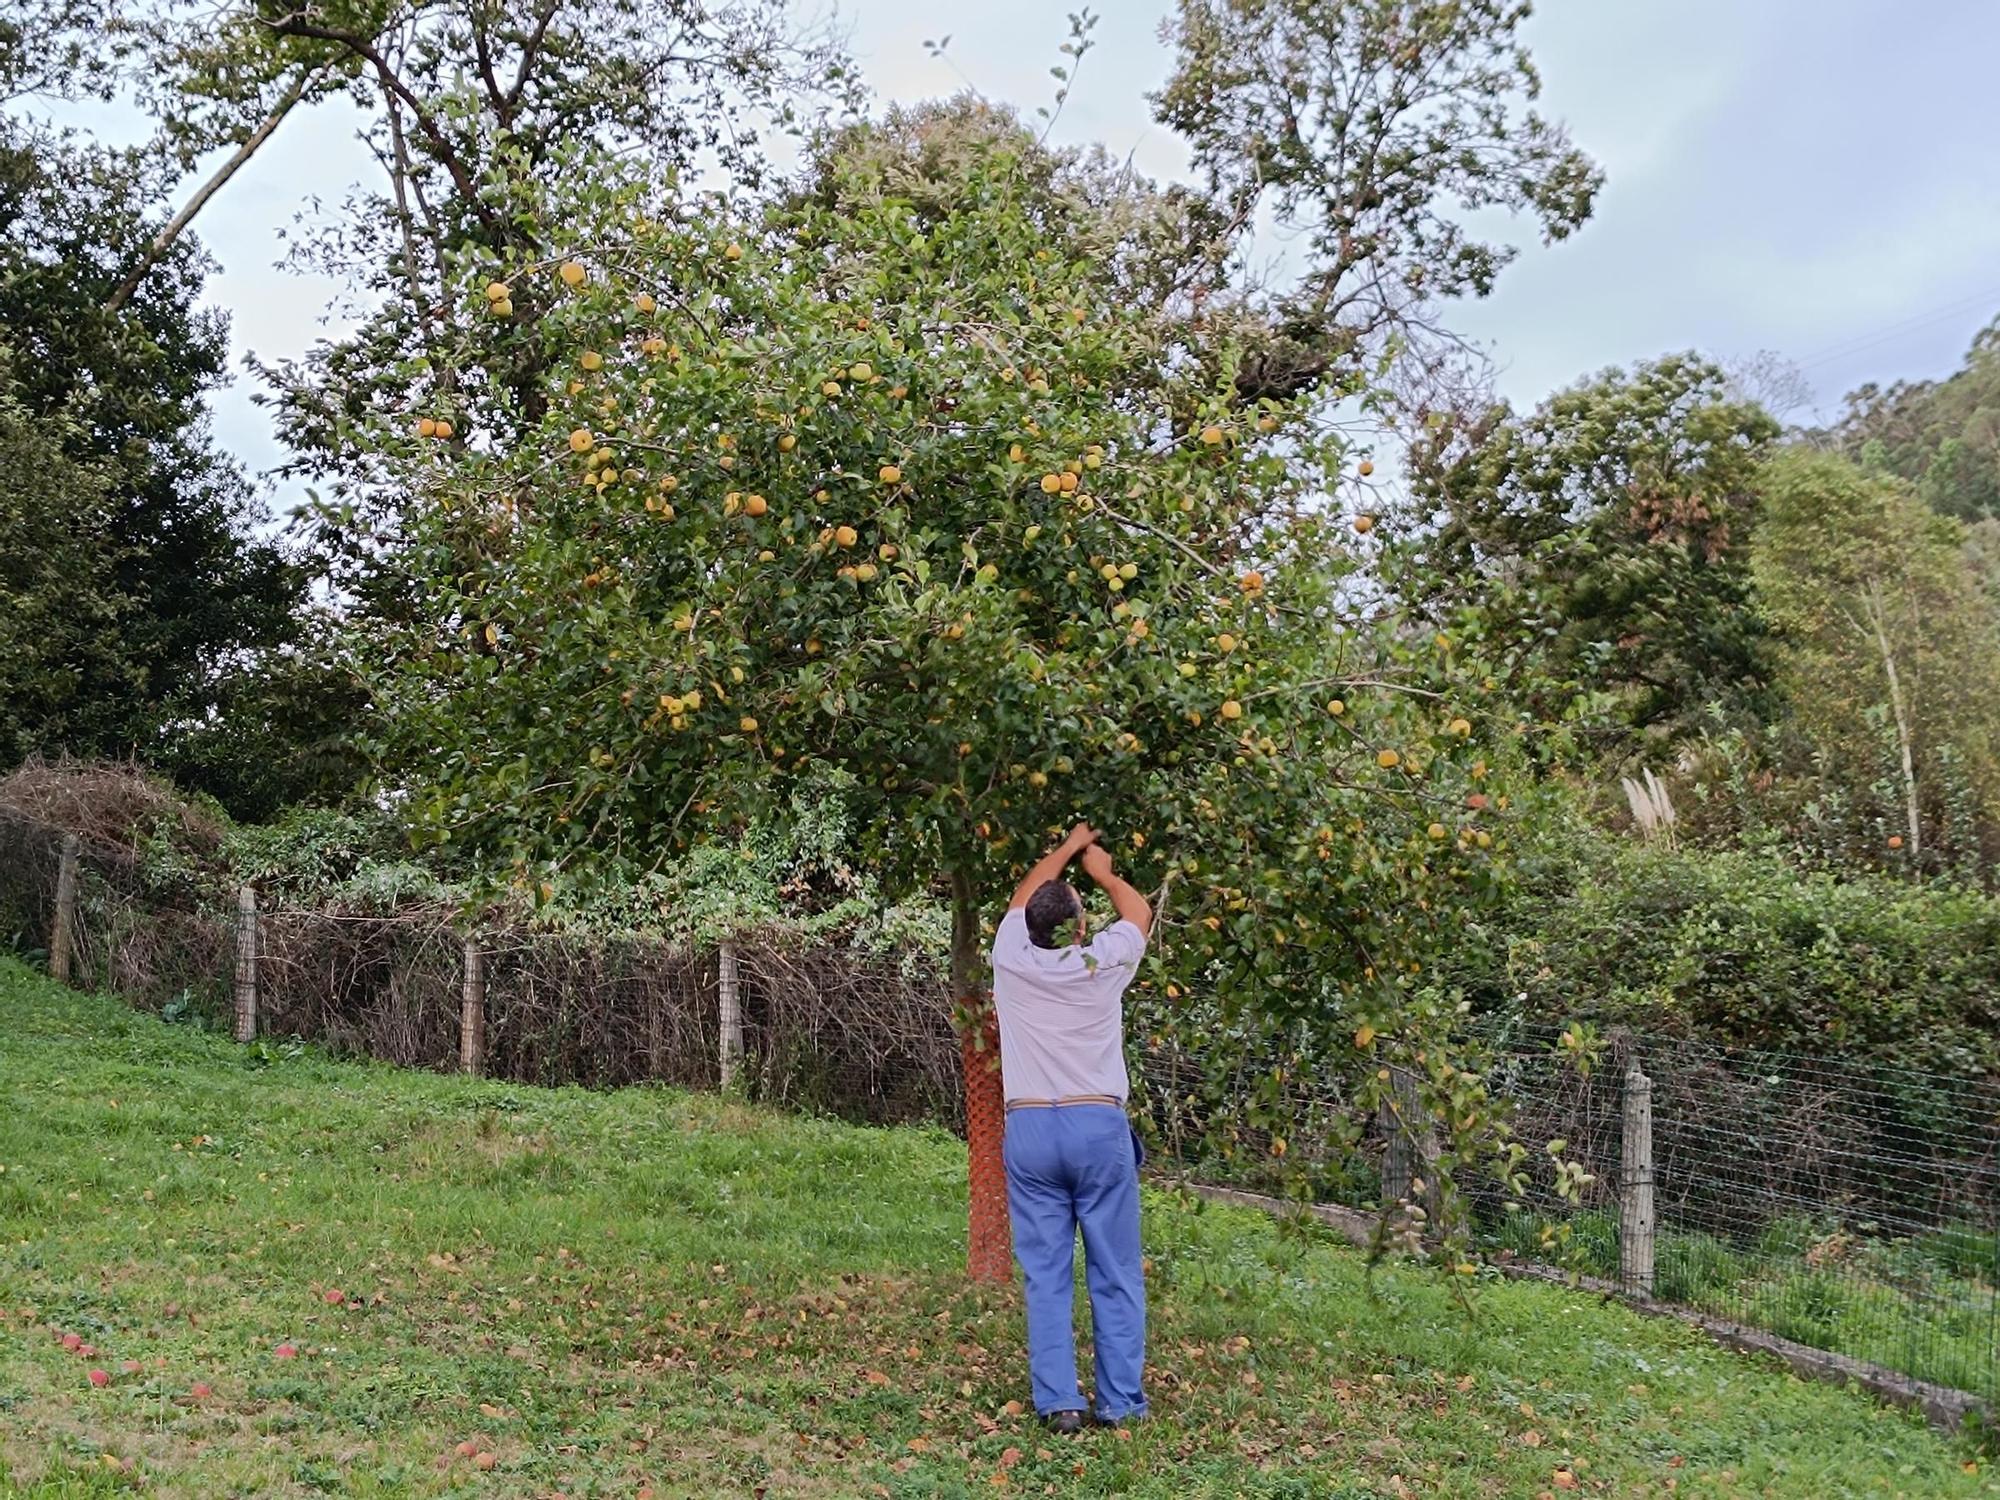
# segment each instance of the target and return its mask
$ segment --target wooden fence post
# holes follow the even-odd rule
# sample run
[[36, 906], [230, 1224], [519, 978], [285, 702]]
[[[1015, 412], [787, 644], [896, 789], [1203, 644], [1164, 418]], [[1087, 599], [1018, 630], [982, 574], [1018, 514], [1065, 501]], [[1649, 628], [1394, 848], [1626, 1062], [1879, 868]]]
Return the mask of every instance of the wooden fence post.
[[1654, 1292], [1656, 1236], [1652, 1139], [1651, 1082], [1634, 1061], [1624, 1079], [1622, 1144], [1619, 1189], [1619, 1252], [1621, 1285], [1626, 1294], [1651, 1298]]
[[253, 885], [245, 884], [239, 888], [234, 993], [234, 1039], [239, 1043], [249, 1043], [256, 1038], [258, 1027], [258, 919], [256, 895]]
[[53, 918], [48, 944], [48, 972], [56, 981], [66, 983], [71, 979], [74, 943], [79, 855], [79, 840], [75, 834], [67, 834], [62, 841]]
[[734, 1086], [743, 1054], [743, 1041], [738, 958], [733, 944], [726, 942], [720, 945], [718, 952], [719, 1040], [720, 1086], [724, 1091]]
[[1438, 1150], [1435, 1129], [1425, 1110], [1415, 1074], [1401, 1067], [1392, 1070], [1393, 1098], [1380, 1104], [1378, 1119], [1384, 1138], [1382, 1165], [1382, 1202], [1389, 1207], [1413, 1197], [1422, 1182], [1421, 1204], [1434, 1221], [1439, 1197], [1436, 1173]]
[[460, 1053], [461, 1072], [478, 1077], [483, 1071], [486, 1058], [486, 988], [482, 950], [476, 934], [467, 934], [463, 944], [463, 972]]

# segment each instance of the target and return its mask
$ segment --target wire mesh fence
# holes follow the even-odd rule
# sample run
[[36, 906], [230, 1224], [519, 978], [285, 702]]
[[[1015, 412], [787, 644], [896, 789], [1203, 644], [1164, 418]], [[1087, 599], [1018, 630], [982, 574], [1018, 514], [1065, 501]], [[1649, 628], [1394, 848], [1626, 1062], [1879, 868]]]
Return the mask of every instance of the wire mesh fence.
[[[1555, 1193], [1547, 1164], [1522, 1196], [1468, 1188], [1471, 1228], [1492, 1257], [1549, 1264], [1621, 1283], [1628, 1289], [1994, 1400], [2000, 1398], [2000, 1080], [1916, 1072], [1876, 1059], [1725, 1050], [1699, 1039], [1614, 1032], [1590, 1049], [1561, 1046], [1558, 1028], [1516, 1025], [1484, 1031], [1488, 1079], [1525, 1143], [1556, 1140], [1586, 1174], [1577, 1203]], [[503, 924], [468, 937], [454, 910], [349, 911], [277, 908], [254, 915], [256, 1031], [438, 1071], [465, 1066], [475, 1016], [474, 1066], [493, 1077], [543, 1084], [730, 1086], [757, 1100], [869, 1123], [965, 1123], [964, 1068], [943, 965], [927, 955], [882, 955], [751, 934], [721, 956], [654, 940], [585, 938]], [[1228, 1064], [1142, 1035], [1134, 1044], [1135, 1108], [1144, 1115], [1156, 1158], [1188, 1176], [1263, 1189], [1308, 1184], [1323, 1199], [1372, 1208], [1400, 1193], [1414, 1170], [1390, 1121], [1357, 1118], [1354, 1102], [1297, 1057]], [[229, 1025], [243, 918], [113, 846], [73, 841], [70, 977], [168, 1016]], [[46, 960], [63, 880], [64, 834], [31, 818], [0, 809], [0, 938]], [[1642, 1137], [1631, 1134], [1633, 1075], [1646, 1079]]]
[[[113, 991], [146, 1008], [176, 1016], [226, 1004], [234, 953], [234, 923], [230, 916], [207, 907], [176, 882], [151, 873], [128, 851], [87, 838], [73, 840], [72, 878], [74, 897], [69, 911], [67, 951], [69, 976], [78, 984]], [[18, 950], [45, 955], [53, 931], [64, 860], [64, 833], [0, 808], [0, 934]]]
[[[711, 1089], [721, 1084], [725, 1049], [734, 1058], [734, 1085], [752, 1099], [869, 1123], [960, 1122], [963, 1086], [946, 979], [940, 964], [836, 945], [802, 946], [782, 935], [746, 935], [732, 946], [736, 1033], [724, 1049], [717, 955], [658, 940], [571, 935], [498, 922], [469, 935], [458, 910], [438, 904], [394, 910], [265, 907], [255, 912], [257, 1031], [413, 1067], [446, 1070], [462, 1066], [468, 935], [478, 946], [483, 1026], [477, 1070], [520, 1082], [605, 1087], [650, 1082]], [[73, 982], [121, 994], [141, 1009], [229, 1024], [242, 916], [210, 891], [206, 900], [119, 847], [77, 840], [66, 948]], [[46, 961], [55, 919], [66, 835], [31, 818], [0, 808], [0, 941]]]
[[1700, 1039], [1615, 1033], [1587, 1076], [1537, 1027], [1509, 1037], [1492, 1079], [1512, 1102], [1522, 1139], [1560, 1138], [1593, 1177], [1578, 1207], [1531, 1200], [1514, 1212], [1488, 1204], [1480, 1225], [1492, 1248], [1526, 1257], [1555, 1259], [1585, 1273], [1619, 1278], [1624, 1090], [1635, 1067], [1650, 1081], [1651, 1291], [1659, 1298], [1990, 1398], [2000, 1397], [1995, 1340], [2000, 1326], [2000, 1082], [1913, 1071], [1885, 1061], [1767, 1051], [1727, 1051]]

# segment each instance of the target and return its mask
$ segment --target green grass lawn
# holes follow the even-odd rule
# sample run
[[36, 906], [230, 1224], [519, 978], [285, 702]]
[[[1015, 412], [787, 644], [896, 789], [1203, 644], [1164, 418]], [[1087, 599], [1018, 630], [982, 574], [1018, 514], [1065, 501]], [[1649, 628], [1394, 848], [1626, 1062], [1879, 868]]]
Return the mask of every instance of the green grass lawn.
[[[1243, 1213], [1149, 1195], [1154, 1422], [1126, 1431], [1050, 1440], [1018, 1408], [1026, 1393], [1017, 1295], [969, 1288], [962, 1277], [964, 1148], [943, 1132], [860, 1129], [654, 1089], [596, 1095], [427, 1076], [230, 1043], [61, 990], [0, 958], [0, 1494], [619, 1496], [1535, 1496], [1545, 1493], [1949, 1496], [2000, 1492], [1971, 1454], [1907, 1416], [1720, 1351], [1684, 1330], [1551, 1287], [1482, 1282], [1471, 1315], [1427, 1272], [1366, 1273], [1356, 1254]], [[88, 1358], [61, 1345], [67, 1332], [95, 1347]]]
[[[1837, 1351], [1992, 1399], [1996, 1398], [1994, 1244], [1991, 1233], [1972, 1225], [1951, 1226], [1919, 1236], [1867, 1237], [1847, 1233], [1839, 1221], [1798, 1216], [1770, 1221], [1749, 1243], [1731, 1242], [1706, 1233], [1666, 1230], [1656, 1237], [1657, 1293], [1662, 1299], [1783, 1335], [1816, 1348]], [[1614, 1212], [1592, 1211], [1572, 1215], [1564, 1264], [1588, 1275], [1614, 1280], [1618, 1274], [1618, 1223]], [[1543, 1219], [1523, 1212], [1499, 1223], [1489, 1237], [1490, 1245], [1536, 1259]]]

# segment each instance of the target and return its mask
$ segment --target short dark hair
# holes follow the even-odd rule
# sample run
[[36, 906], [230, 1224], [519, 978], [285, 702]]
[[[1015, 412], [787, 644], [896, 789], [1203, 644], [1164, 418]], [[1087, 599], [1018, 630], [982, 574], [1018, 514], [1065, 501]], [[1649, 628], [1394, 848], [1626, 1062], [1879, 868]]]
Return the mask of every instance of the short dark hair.
[[1059, 947], [1059, 936], [1067, 925], [1082, 915], [1083, 903], [1080, 894], [1068, 883], [1059, 879], [1052, 879], [1042, 884], [1030, 897], [1025, 907], [1025, 917], [1031, 942], [1041, 948]]

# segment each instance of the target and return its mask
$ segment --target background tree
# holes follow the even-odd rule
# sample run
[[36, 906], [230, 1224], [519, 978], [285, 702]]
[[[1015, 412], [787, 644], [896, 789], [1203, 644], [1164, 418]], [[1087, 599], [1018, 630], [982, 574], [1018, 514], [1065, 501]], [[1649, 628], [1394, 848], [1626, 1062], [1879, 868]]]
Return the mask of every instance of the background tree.
[[[338, 99], [364, 114], [363, 140], [382, 168], [378, 184], [357, 184], [338, 213], [299, 242], [298, 259], [349, 282], [364, 317], [351, 334], [267, 369], [281, 435], [294, 453], [290, 471], [325, 481], [364, 504], [380, 475], [353, 437], [369, 412], [408, 403], [430, 369], [458, 367], [448, 347], [466, 336], [453, 291], [462, 259], [499, 263], [536, 252], [542, 231], [512, 210], [506, 182], [548, 182], [567, 169], [582, 144], [644, 159], [667, 182], [706, 166], [734, 184], [752, 185], [762, 176], [761, 131], [791, 125], [829, 98], [849, 100], [857, 86], [845, 57], [831, 38], [795, 28], [779, 0], [537, 0], [524, 10], [480, 0], [433, 0], [299, 7], [235, 0], [221, 8], [176, 6], [147, 26], [151, 105], [184, 163], [213, 148], [253, 146], [276, 121]], [[516, 393], [508, 407], [530, 420], [540, 371], [488, 363], [486, 380]], [[538, 314], [538, 297], [526, 292], [507, 316], [528, 323]], [[534, 341], [516, 342], [516, 357], [529, 357]]]
[[[861, 180], [871, 196], [889, 192], [903, 200], [916, 223], [929, 223], [952, 212], [963, 177], [1002, 141], [1007, 145], [1026, 213], [1045, 241], [1069, 243], [1077, 257], [1099, 261], [1101, 295], [1110, 300], [1147, 303], [1159, 311], [1158, 326], [1176, 341], [1176, 357], [1196, 361], [1255, 333], [1254, 322], [1229, 331], [1221, 320], [1195, 316], [1187, 284], [1190, 270], [1222, 246], [1235, 246], [1237, 234], [1206, 197], [1181, 185], [1151, 183], [1100, 146], [1063, 147], [1026, 135], [1015, 111], [969, 94], [907, 107], [891, 105], [880, 118], [846, 126], [819, 144], [800, 178], [783, 189], [783, 200], [841, 211]], [[1082, 49], [1087, 35], [1080, 27], [1071, 49]]]
[[110, 537], [111, 508], [106, 477], [97, 466], [74, 462], [67, 453], [74, 440], [65, 418], [39, 419], [22, 404], [12, 378], [11, 361], [0, 356], [0, 764], [11, 765], [56, 738], [80, 708], [78, 697], [84, 682], [120, 682], [132, 668], [120, 638], [120, 626], [136, 605], [116, 587], [108, 565], [117, 555]]
[[1984, 589], [1989, 605], [1996, 618], [2000, 618], [2000, 517], [1988, 517], [1969, 524], [1966, 529], [1966, 550], [1968, 563]]
[[206, 711], [167, 718], [149, 755], [151, 764], [178, 784], [213, 796], [240, 822], [263, 823], [281, 818], [288, 809], [335, 807], [351, 802], [372, 771], [363, 744], [369, 698], [343, 621], [319, 605], [301, 605], [283, 643], [241, 657], [216, 678]]
[[1960, 370], [1943, 381], [1897, 382], [1885, 388], [1869, 382], [1848, 396], [1846, 413], [1829, 434], [1841, 450], [1867, 466], [1880, 468], [1912, 482], [1923, 500], [1941, 513], [1968, 521], [2000, 517], [2000, 321], [1993, 322], [1977, 335]]
[[[1901, 480], [1864, 472], [1836, 456], [1794, 451], [1771, 461], [1761, 481], [1765, 510], [1754, 538], [1752, 561], [1762, 609], [1783, 644], [1780, 672], [1791, 715], [1808, 732], [1827, 779], [1857, 795], [1875, 789], [1876, 822], [1919, 869], [1950, 857], [1941, 837], [1969, 809], [1988, 839], [2000, 804], [2000, 709], [1989, 686], [2000, 671], [2000, 631], [1976, 574], [1966, 560], [1962, 526], [1928, 509]], [[1978, 856], [1960, 838], [1957, 856]]]
[[[37, 428], [36, 444], [60, 449], [62, 468], [80, 476], [71, 548], [90, 542], [90, 564], [77, 574], [80, 601], [96, 595], [112, 614], [82, 607], [79, 618], [115, 618], [115, 636], [91, 635], [89, 646], [59, 670], [63, 701], [37, 717], [32, 737], [41, 748], [110, 755], [159, 752], [164, 724], [212, 714], [220, 678], [233, 658], [285, 639], [304, 578], [276, 545], [253, 537], [261, 515], [241, 474], [213, 445], [204, 397], [223, 377], [228, 342], [222, 315], [198, 307], [205, 262], [191, 243], [170, 255], [140, 294], [115, 312], [104, 309], [105, 295], [156, 224], [160, 179], [144, 154], [102, 151], [25, 123], [0, 121], [0, 323], [11, 346], [10, 385], [17, 421]], [[20, 468], [5, 481], [23, 496], [40, 491], [43, 478]], [[12, 463], [33, 462], [18, 445]]]
[[1503, 0], [1182, 0], [1162, 31], [1175, 52], [1175, 71], [1154, 100], [1158, 119], [1185, 138], [1229, 233], [1218, 236], [1212, 255], [1188, 268], [1190, 294], [1227, 307], [1242, 300], [1225, 275], [1240, 232], [1265, 213], [1297, 236], [1285, 287], [1250, 296], [1266, 334], [1234, 373], [1242, 397], [1286, 396], [1378, 358], [1389, 340], [1432, 342], [1444, 336], [1433, 312], [1440, 299], [1486, 295], [1514, 251], [1470, 232], [1465, 217], [1490, 208], [1530, 216], [1550, 241], [1564, 238], [1589, 218], [1602, 175], [1560, 128], [1532, 111], [1540, 80], [1518, 33], [1530, 6]]
[[114, 0], [13, 0], [0, 18], [0, 105], [15, 105], [42, 99], [111, 98], [125, 77], [122, 68], [136, 45], [136, 38]]
[[1760, 461], [1780, 430], [1765, 410], [1735, 396], [1721, 368], [1690, 353], [1600, 375], [1553, 397], [1524, 417], [1499, 404], [1469, 416], [1442, 410], [1420, 413], [1409, 456], [1416, 524], [1410, 550], [1422, 563], [1408, 575], [1439, 590], [1416, 604], [1440, 612], [1470, 598], [1496, 653], [1511, 661], [1517, 691], [1541, 684], [1530, 705], [1546, 720], [1584, 715], [1611, 734], [1610, 750], [1632, 729], [1683, 733], [1706, 716], [1762, 712], [1769, 665], [1748, 564]]

